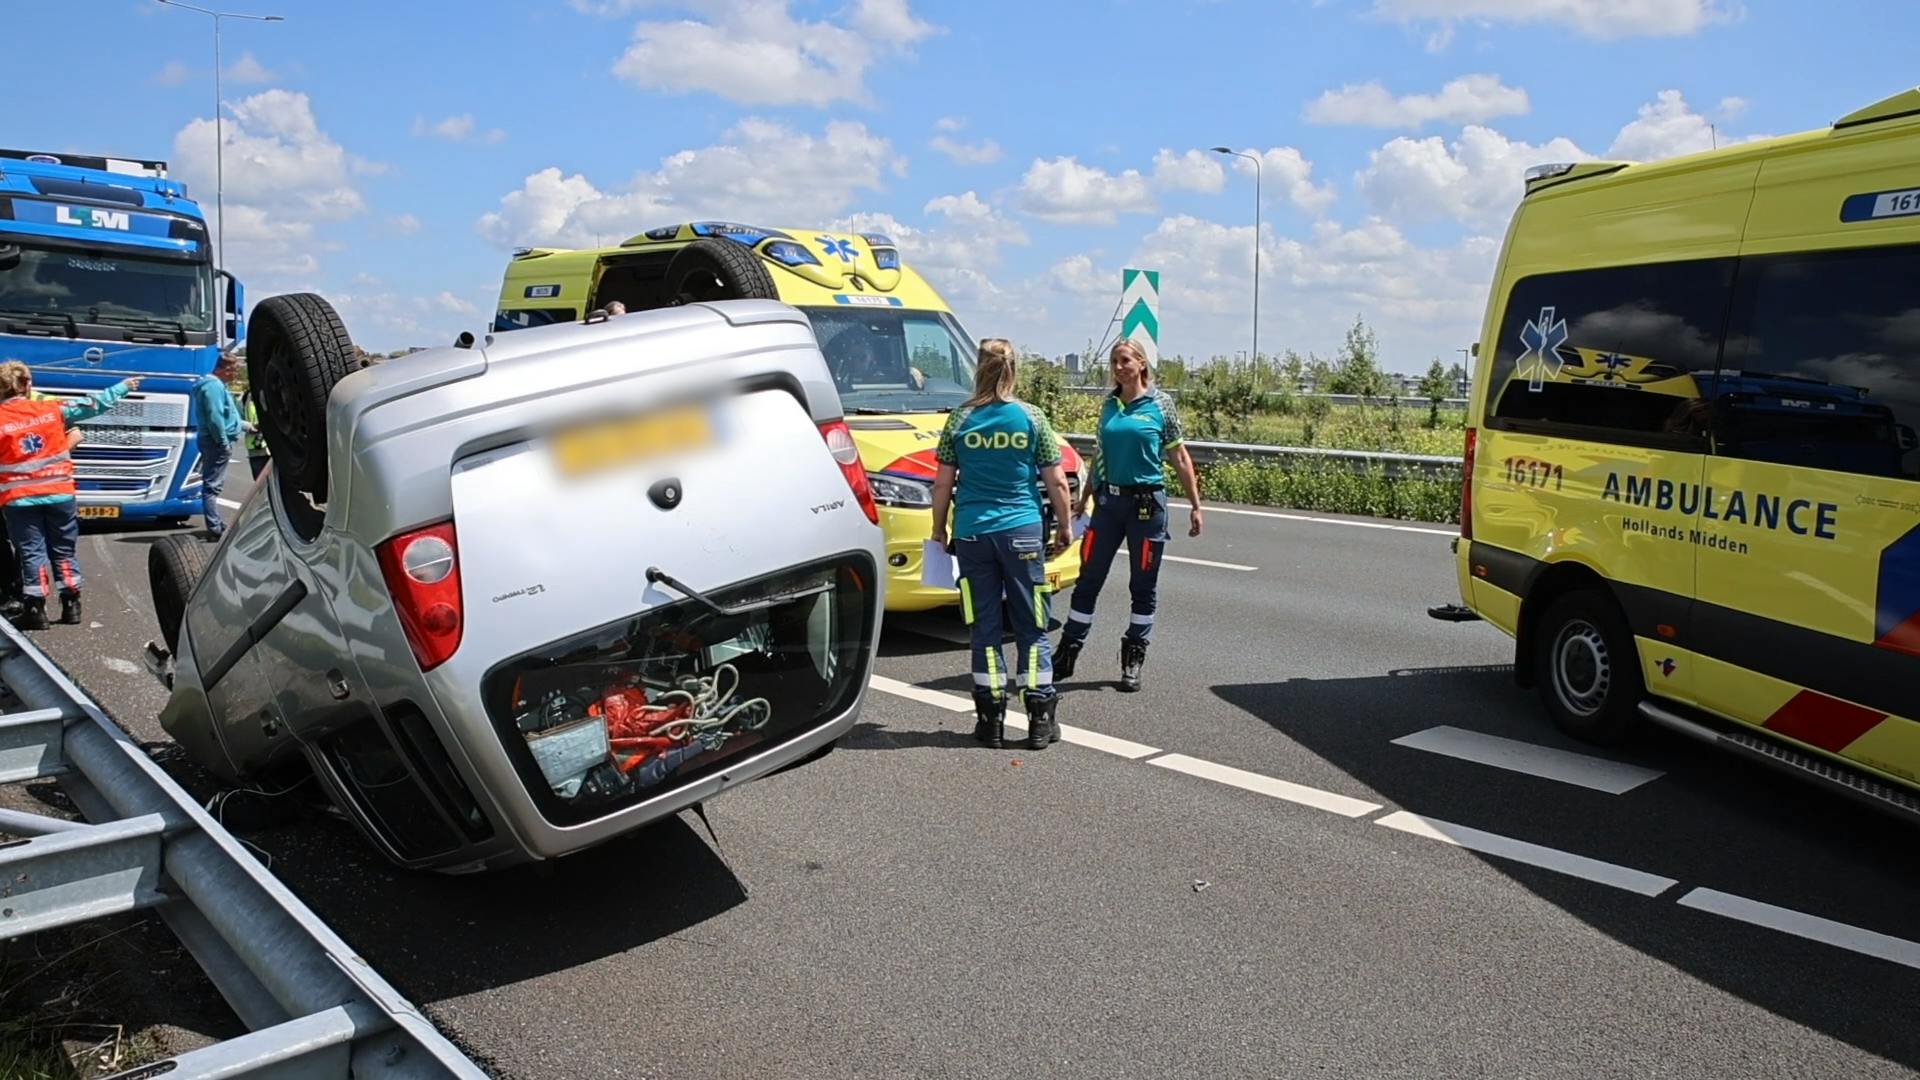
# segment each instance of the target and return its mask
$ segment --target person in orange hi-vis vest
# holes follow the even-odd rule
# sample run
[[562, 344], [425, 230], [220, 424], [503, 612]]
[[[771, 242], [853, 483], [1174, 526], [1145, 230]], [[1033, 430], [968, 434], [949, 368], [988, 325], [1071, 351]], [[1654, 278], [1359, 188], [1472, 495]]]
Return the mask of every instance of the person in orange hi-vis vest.
[[33, 398], [31, 369], [17, 361], [0, 362], [0, 511], [19, 563], [24, 607], [17, 625], [28, 630], [47, 628], [45, 605], [57, 582], [62, 600], [61, 623], [78, 624], [81, 619], [80, 596], [82, 581], [77, 561], [78, 521], [71, 448], [77, 442], [68, 426], [104, 413], [141, 383], [138, 378], [124, 380], [73, 404]]

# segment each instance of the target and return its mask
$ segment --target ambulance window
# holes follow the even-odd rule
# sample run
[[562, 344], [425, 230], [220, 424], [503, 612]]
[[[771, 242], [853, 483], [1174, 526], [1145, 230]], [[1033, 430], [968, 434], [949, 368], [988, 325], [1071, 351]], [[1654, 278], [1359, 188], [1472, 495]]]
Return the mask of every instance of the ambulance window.
[[1716, 367], [1733, 278], [1733, 260], [1723, 259], [1619, 267], [1532, 276], [1519, 282], [1509, 297], [1490, 375], [1491, 426], [1557, 432], [1609, 441], [1705, 447], [1705, 399]]
[[1920, 481], [1920, 290], [1920, 246], [1761, 257], [1743, 260], [1732, 333], [1714, 410], [1716, 442], [1721, 453], [1746, 459], [1883, 477]]

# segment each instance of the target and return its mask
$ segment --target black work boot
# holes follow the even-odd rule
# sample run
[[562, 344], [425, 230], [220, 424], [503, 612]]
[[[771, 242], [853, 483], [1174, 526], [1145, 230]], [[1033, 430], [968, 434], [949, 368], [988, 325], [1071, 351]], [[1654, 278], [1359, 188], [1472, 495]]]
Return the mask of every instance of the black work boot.
[[1125, 692], [1137, 692], [1141, 687], [1141, 668], [1145, 660], [1147, 649], [1146, 642], [1131, 637], [1123, 639], [1121, 649], [1121, 677], [1119, 689]]
[[1060, 731], [1056, 716], [1058, 699], [1057, 695], [1044, 698], [1028, 695], [1025, 699], [1028, 722], [1028, 735], [1025, 745], [1029, 750], [1041, 750], [1060, 739]]
[[80, 593], [76, 590], [72, 591], [63, 590], [61, 594], [61, 610], [60, 623], [68, 625], [79, 625], [82, 620], [82, 609]]
[[1000, 748], [1004, 745], [1005, 725], [1005, 702], [1003, 698], [997, 698], [990, 691], [976, 690], [974, 696], [977, 720], [973, 737], [988, 748]]
[[1056, 680], [1070, 678], [1073, 674], [1076, 661], [1083, 644], [1079, 641], [1070, 641], [1063, 639], [1054, 650], [1051, 658], [1053, 675]]
[[45, 601], [43, 597], [29, 597], [24, 598], [22, 612], [15, 625], [22, 630], [44, 630], [48, 628], [45, 612]]

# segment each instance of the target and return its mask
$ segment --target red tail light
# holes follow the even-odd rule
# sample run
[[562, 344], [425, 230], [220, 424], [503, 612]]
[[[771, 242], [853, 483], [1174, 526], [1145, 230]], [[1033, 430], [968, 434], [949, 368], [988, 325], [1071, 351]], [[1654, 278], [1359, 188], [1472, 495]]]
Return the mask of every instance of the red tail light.
[[453, 523], [448, 521], [397, 536], [379, 545], [376, 550], [382, 573], [410, 645], [423, 673], [441, 664], [459, 648], [463, 628], [463, 608], [458, 567], [457, 542]]
[[843, 419], [819, 425], [820, 430], [832, 455], [870, 522], [878, 524], [878, 509], [850, 429]]
[[1470, 427], [1465, 430], [1465, 445], [1463, 462], [1462, 487], [1460, 512], [1461, 538], [1472, 540], [1472, 494], [1478, 430]]

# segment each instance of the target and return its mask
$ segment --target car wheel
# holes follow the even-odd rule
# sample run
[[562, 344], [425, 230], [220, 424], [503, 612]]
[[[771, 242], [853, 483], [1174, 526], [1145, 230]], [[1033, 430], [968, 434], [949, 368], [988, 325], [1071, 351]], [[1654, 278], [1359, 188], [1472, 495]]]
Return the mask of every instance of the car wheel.
[[162, 637], [170, 653], [177, 656], [180, 635], [188, 598], [208, 566], [208, 545], [196, 538], [184, 535], [169, 535], [159, 539], [149, 546], [148, 567], [152, 604]]
[[319, 295], [302, 293], [268, 297], [256, 306], [249, 320], [247, 358], [249, 383], [259, 403], [259, 426], [275, 464], [274, 472], [289, 503], [299, 503], [296, 493], [309, 496], [313, 504], [324, 505], [328, 494], [325, 419], [327, 401], [334, 386], [352, 370], [354, 351], [348, 332], [335, 310]]
[[756, 254], [732, 241], [717, 239], [702, 239], [689, 244], [673, 257], [666, 272], [669, 291], [678, 304], [737, 299], [779, 299], [769, 271]]
[[1584, 588], [1552, 599], [1536, 626], [1535, 639], [1538, 686], [1545, 706], [1557, 727], [1578, 739], [1599, 744], [1617, 743], [1630, 734], [1638, 720], [1638, 707], [1645, 694], [1636, 645], [1614, 601], [1605, 591]]

